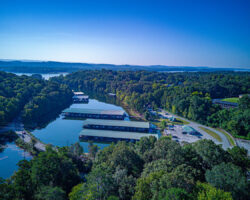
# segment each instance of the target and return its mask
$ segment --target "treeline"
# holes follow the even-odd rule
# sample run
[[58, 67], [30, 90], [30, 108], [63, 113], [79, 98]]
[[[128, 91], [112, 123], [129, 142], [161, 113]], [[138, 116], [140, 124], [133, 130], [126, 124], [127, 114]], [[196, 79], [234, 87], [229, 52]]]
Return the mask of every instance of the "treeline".
[[22, 113], [22, 119], [25, 124], [30, 123], [37, 123], [44, 115], [49, 113], [53, 111], [69, 105], [71, 101], [72, 93], [70, 89], [66, 86], [55, 82], [34, 78], [26, 76], [17, 76], [13, 74], [0, 71], [0, 127], [10, 122]]
[[226, 151], [222, 149], [220, 145], [216, 145], [210, 140], [201, 140], [192, 144], [181, 145], [167, 137], [162, 137], [157, 141], [155, 137], [146, 137], [135, 143], [136, 144], [121, 142], [109, 146], [97, 152], [97, 148], [93, 144], [89, 146], [90, 150], [88, 156], [82, 154], [82, 147], [77, 143], [69, 147], [63, 147], [56, 150], [49, 146], [46, 151], [41, 153], [30, 161], [21, 161], [17, 172], [8, 180], [2, 180], [0, 184], [0, 199], [9, 200], [49, 200], [53, 199], [62, 200], [68, 199], [73, 200], [157, 200], [173, 199], [184, 200], [208, 200], [212, 199], [221, 200], [244, 200], [249, 198], [249, 184], [247, 181], [247, 174], [250, 162], [245, 149], [239, 147], [235, 147]]
[[[241, 129], [235, 129], [235, 125], [230, 121], [236, 120], [236, 124], [240, 124], [242, 117], [236, 117], [232, 118], [228, 115], [226, 120], [222, 121], [226, 124], [216, 123], [220, 117], [218, 113], [223, 112], [219, 106], [212, 104], [212, 99], [219, 98], [236, 97], [240, 94], [250, 94], [250, 73], [246, 72], [225, 72], [203, 73], [199, 72], [193, 73], [163, 73], [143, 71], [113, 71], [109, 70], [93, 71], [88, 70], [73, 73], [63, 77], [52, 78], [57, 82], [66, 84], [73, 89], [102, 93], [107, 93], [109, 92], [116, 93], [118, 98], [125, 104], [141, 113], [146, 113], [147, 108], [163, 108], [169, 111], [192, 120], [208, 125], [219, 126], [231, 132], [236, 136], [240, 136], [244, 138], [250, 139], [249, 131], [249, 109], [242, 114], [243, 110], [233, 109], [231, 112], [238, 116], [243, 116], [248, 123], [241, 126]], [[214, 119], [211, 119], [211, 114]]]
[[44, 121], [48, 114], [55, 113], [59, 114], [63, 108], [67, 107], [72, 101], [72, 92], [66, 85], [62, 85], [54, 82], [49, 81], [45, 87], [26, 104], [23, 111], [22, 118], [25, 125], [31, 127], [36, 127], [39, 123]]

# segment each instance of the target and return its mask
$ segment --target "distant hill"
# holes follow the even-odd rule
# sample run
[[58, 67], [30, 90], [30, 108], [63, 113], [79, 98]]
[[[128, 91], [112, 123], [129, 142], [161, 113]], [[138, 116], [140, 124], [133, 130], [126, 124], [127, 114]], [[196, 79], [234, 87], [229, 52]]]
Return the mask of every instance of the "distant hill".
[[0, 71], [4, 71], [20, 73], [49, 73], [68, 72], [72, 72], [82, 70], [98, 70], [102, 69], [119, 70], [144, 70], [151, 71], [168, 72], [183, 71], [190, 72], [199, 71], [203, 72], [222, 71], [250, 71], [250, 69], [242, 68], [221, 68], [207, 67], [177, 66], [151, 65], [150, 66], [132, 65], [125, 65], [103, 64], [79, 63], [58, 62], [52, 61], [32, 61], [28, 60], [26, 61], [4, 60], [0, 60]]

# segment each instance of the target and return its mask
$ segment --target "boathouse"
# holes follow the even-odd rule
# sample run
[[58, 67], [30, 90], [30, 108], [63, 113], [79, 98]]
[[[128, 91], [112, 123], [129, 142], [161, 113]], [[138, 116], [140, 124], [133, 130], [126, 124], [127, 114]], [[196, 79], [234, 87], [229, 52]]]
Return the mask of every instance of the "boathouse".
[[69, 109], [65, 109], [62, 113], [63, 113], [65, 117], [85, 118], [103, 119], [111, 119], [122, 120], [124, 119], [126, 115], [124, 111], [120, 110], [108, 110], [92, 109], [74, 108], [67, 108]]
[[83, 96], [85, 94], [82, 92], [73, 92], [74, 94], [74, 96]]
[[152, 124], [148, 122], [129, 121], [124, 121], [110, 120], [92, 119], [86, 119], [83, 123], [83, 128], [91, 129], [106, 130], [124, 131], [131, 132], [146, 132], [144, 133], [152, 132], [154, 128]]
[[120, 141], [135, 142], [139, 140], [143, 137], [148, 137], [152, 136], [157, 138], [158, 140], [158, 134], [141, 133], [137, 132], [129, 132], [117, 131], [99, 130], [87, 129], [85, 129], [81, 131], [79, 136], [80, 140], [88, 141], [89, 140], [99, 141], [106, 142], [115, 142]]
[[85, 95], [74, 95], [72, 98], [74, 103], [88, 103], [89, 101], [89, 96]]

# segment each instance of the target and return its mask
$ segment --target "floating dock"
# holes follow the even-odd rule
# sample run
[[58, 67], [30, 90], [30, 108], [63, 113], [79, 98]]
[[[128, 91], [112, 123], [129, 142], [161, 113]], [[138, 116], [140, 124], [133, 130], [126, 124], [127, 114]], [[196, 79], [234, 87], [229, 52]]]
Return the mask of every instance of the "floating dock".
[[129, 121], [124, 121], [110, 120], [92, 119], [86, 119], [83, 123], [83, 128], [89, 129], [108, 130], [120, 131], [135, 132], [146, 132], [144, 133], [152, 132], [154, 128], [149, 122], [145, 122]]
[[88, 103], [89, 101], [89, 96], [83, 94], [85, 93], [82, 92], [74, 92], [73, 91], [74, 95], [72, 98], [74, 103]]
[[76, 95], [72, 97], [74, 103], [88, 103], [89, 101], [89, 96], [85, 95], [77, 95], [76, 97]]
[[152, 136], [157, 138], [158, 140], [158, 134], [154, 134], [135, 132], [129, 132], [117, 131], [101, 130], [85, 129], [80, 132], [79, 138], [83, 140], [91, 140], [98, 141], [111, 142], [124, 141], [131, 142], [135, 142], [139, 140], [143, 137], [148, 137]]
[[69, 109], [65, 109], [62, 113], [63, 113], [65, 117], [69, 117], [84, 118], [104, 119], [108, 119], [123, 120], [126, 116], [126, 115], [125, 111], [119, 110], [106, 110], [92, 109], [74, 108], [67, 108]]

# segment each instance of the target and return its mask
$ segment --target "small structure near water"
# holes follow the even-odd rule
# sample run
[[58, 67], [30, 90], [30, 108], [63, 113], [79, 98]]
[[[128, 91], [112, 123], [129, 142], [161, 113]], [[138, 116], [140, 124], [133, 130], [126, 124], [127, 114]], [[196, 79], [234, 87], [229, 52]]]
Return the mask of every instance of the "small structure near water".
[[83, 94], [85, 93], [81, 92], [74, 92], [74, 96], [72, 98], [74, 103], [88, 103], [89, 101], [89, 96]]

